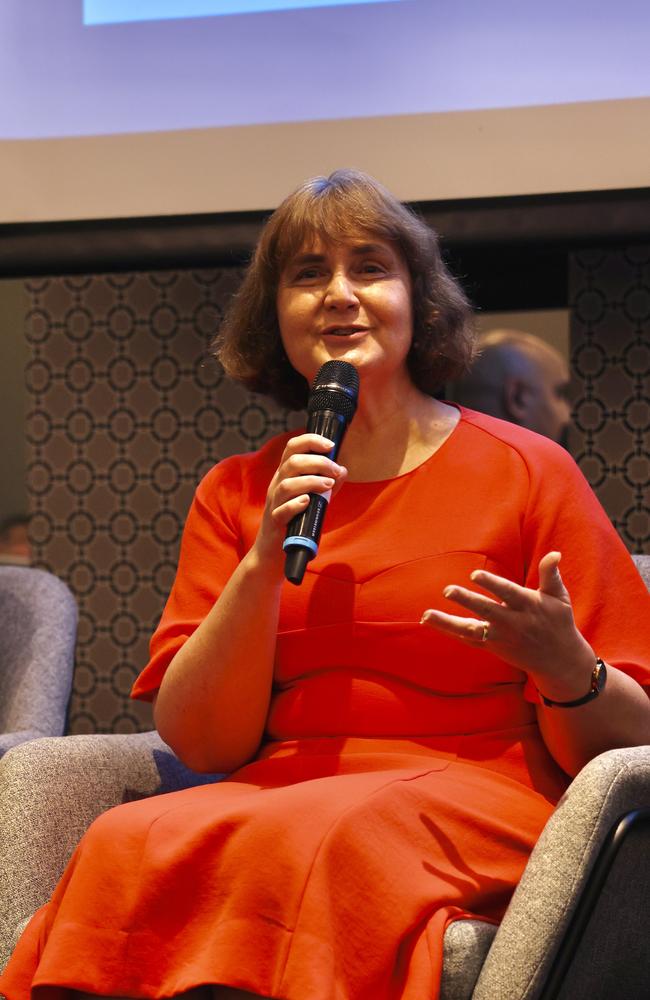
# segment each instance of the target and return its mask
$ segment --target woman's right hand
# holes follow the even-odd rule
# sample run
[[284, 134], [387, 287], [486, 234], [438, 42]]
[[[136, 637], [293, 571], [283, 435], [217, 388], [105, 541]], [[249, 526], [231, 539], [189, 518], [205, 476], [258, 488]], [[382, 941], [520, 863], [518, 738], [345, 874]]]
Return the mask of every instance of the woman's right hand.
[[303, 433], [290, 439], [285, 448], [279, 465], [269, 485], [264, 512], [254, 547], [261, 559], [282, 563], [282, 546], [289, 521], [305, 510], [309, 502], [309, 493], [325, 493], [331, 490], [333, 496], [343, 484], [347, 475], [346, 468], [328, 458], [328, 454], [334, 446], [333, 442], [317, 433]]

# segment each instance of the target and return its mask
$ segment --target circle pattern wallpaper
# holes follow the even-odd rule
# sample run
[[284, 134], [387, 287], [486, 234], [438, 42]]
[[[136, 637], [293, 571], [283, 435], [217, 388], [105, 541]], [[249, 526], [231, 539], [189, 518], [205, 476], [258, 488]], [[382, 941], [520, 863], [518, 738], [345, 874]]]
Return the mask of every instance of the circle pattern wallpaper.
[[589, 250], [571, 256], [569, 277], [570, 289], [573, 404], [572, 452], [630, 551], [634, 553], [650, 552], [650, 247], [630, 247], [625, 250]]
[[31, 402], [27, 422], [29, 456], [28, 485], [32, 517], [30, 531], [37, 564], [62, 577], [72, 589], [79, 606], [79, 635], [68, 731], [75, 733], [135, 731], [152, 727], [150, 708], [129, 698], [131, 683], [148, 660], [148, 643], [172, 584], [184, 520], [197, 482], [214, 463], [228, 455], [257, 448], [272, 435], [300, 423], [303, 415], [284, 411], [227, 380], [208, 350], [224, 308], [242, 278], [239, 269], [88, 276], [28, 281], [31, 307], [26, 327], [32, 353], [26, 376]]

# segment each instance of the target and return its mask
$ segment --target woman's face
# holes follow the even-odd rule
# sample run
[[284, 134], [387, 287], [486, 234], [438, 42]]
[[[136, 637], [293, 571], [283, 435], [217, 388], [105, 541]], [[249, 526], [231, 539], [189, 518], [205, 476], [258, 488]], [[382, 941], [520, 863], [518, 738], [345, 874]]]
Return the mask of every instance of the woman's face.
[[311, 382], [322, 364], [330, 360], [344, 360], [353, 364], [365, 379], [372, 377], [385, 381], [401, 380], [406, 372], [406, 360], [412, 340], [412, 318], [411, 283], [408, 269], [395, 245], [365, 234], [357, 240], [339, 244], [329, 243], [319, 238], [303, 246], [282, 271], [277, 292], [277, 314], [283, 345], [293, 367]]

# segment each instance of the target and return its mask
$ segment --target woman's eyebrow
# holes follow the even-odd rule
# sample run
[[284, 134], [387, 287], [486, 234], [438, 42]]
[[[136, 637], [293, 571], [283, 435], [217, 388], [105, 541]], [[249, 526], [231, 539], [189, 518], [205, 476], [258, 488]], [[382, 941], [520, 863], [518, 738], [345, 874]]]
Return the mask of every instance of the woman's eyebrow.
[[[288, 266], [293, 267], [308, 264], [314, 264], [321, 263], [325, 260], [327, 255], [323, 253], [306, 252], [297, 255], [291, 259]], [[367, 244], [351, 245], [350, 252], [355, 256], [361, 256], [368, 253], [378, 253], [389, 254], [390, 250], [385, 245], [374, 243], [365, 243]]]
[[302, 253], [291, 259], [290, 266], [293, 266], [311, 263], [321, 263], [325, 258], [325, 254], [309, 253]]
[[373, 243], [368, 243], [366, 244], [356, 245], [351, 248], [351, 252], [356, 255], [362, 255], [368, 253], [389, 253], [390, 251], [385, 245]]

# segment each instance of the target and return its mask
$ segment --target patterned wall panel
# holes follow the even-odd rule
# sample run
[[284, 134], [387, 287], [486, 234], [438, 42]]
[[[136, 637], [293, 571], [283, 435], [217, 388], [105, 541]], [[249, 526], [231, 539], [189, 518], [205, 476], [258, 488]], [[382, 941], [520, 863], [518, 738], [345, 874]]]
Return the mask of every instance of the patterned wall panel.
[[650, 552], [650, 245], [613, 250], [592, 250], [573, 254], [570, 259], [571, 346], [574, 400], [573, 454], [631, 552]]
[[32, 356], [26, 373], [32, 408], [27, 420], [29, 458], [28, 483], [33, 517], [31, 529], [37, 563], [65, 579], [78, 599], [80, 619], [77, 661], [69, 721], [69, 732], [124, 732], [151, 727], [150, 710], [127, 697], [132, 681], [147, 659], [148, 642], [172, 583], [182, 526], [196, 483], [214, 462], [230, 454], [256, 448], [271, 435], [300, 422], [300, 415], [290, 414], [230, 383], [206, 352], [224, 306], [242, 276], [235, 268], [209, 271], [88, 276], [29, 281], [30, 310], [26, 328]]

